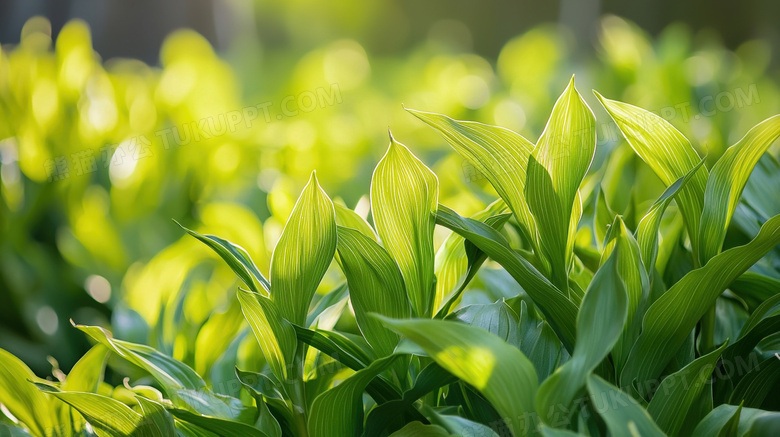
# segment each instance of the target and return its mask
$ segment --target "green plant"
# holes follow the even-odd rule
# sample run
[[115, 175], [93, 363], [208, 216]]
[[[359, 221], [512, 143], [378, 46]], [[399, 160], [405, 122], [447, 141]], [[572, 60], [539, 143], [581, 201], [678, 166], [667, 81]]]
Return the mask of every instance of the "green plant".
[[[438, 177], [395, 138], [373, 173], [370, 198], [373, 226], [357, 213], [329, 198], [313, 175], [297, 201], [272, 256], [270, 277], [266, 279], [243, 248], [219, 237], [186, 231], [215, 251], [244, 283], [236, 297], [260, 348], [261, 372], [235, 368], [239, 391], [209, 385], [189, 366], [147, 346], [116, 339], [103, 327], [77, 326], [96, 343], [68, 374], [55, 370], [56, 381], [38, 379], [19, 359], [0, 349], [0, 401], [5, 406], [0, 429], [11, 435], [58, 436], [278, 436], [617, 435], [776, 435], [780, 429], [780, 405], [771, 392], [780, 386], [780, 359], [777, 355], [780, 320], [780, 281], [777, 274], [780, 215], [767, 217], [761, 196], [780, 198], [780, 186], [765, 182], [777, 175], [777, 163], [770, 157], [763, 159], [757, 181], [748, 177], [780, 132], [780, 116], [755, 126], [708, 169], [686, 138], [660, 116], [597, 95], [635, 152], [668, 188], [647, 208], [615, 214], [597, 183], [603, 174], [589, 170], [596, 154], [596, 118], [575, 88], [573, 79], [555, 105], [545, 129], [536, 144], [507, 129], [414, 110], [408, 111], [440, 133], [450, 145], [488, 180], [500, 198], [470, 219], [439, 203]], [[502, 287], [521, 287], [510, 296], [487, 303], [463, 305], [464, 293], [481, 272], [504, 271]], [[109, 355], [141, 369], [154, 385], [113, 387], [101, 382]], [[334, 258], [346, 282], [325, 294], [316, 292]], [[436, 252], [433, 247], [436, 225], [452, 231]], [[336, 328], [353, 314], [356, 327]]]

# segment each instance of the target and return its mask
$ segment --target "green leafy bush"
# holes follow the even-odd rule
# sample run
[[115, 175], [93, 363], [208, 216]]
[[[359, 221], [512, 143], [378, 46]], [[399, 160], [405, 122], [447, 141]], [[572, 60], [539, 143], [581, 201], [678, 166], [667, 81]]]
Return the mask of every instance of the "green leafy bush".
[[[776, 435], [780, 430], [780, 405], [774, 393], [780, 385], [778, 245], [780, 241], [780, 215], [767, 216], [761, 198], [780, 198], [780, 186], [759, 181], [777, 175], [777, 162], [765, 153], [780, 134], [780, 115], [758, 124], [708, 168], [685, 136], [656, 114], [597, 95], [631, 147], [667, 188], [655, 202], [615, 214], [597, 183], [624, 183], [589, 170], [596, 154], [596, 118], [571, 82], [557, 101], [543, 133], [535, 144], [508, 129], [412, 110], [408, 111], [433, 128], [488, 181], [500, 198], [470, 219], [439, 203], [439, 180], [408, 148], [394, 139], [373, 173], [370, 190], [372, 225], [361, 215], [328, 197], [314, 174], [298, 198], [271, 258], [267, 279], [242, 247], [215, 236], [184, 229], [217, 253], [243, 282], [236, 299], [259, 347], [249, 351], [255, 370], [235, 367], [234, 387], [211, 385], [188, 365], [148, 346], [118, 339], [102, 327], [76, 325], [96, 344], [66, 375], [57, 368], [51, 380], [38, 379], [19, 359], [0, 349], [0, 401], [4, 407], [0, 428], [5, 434], [42, 436], [341, 436], [712, 435]], [[486, 271], [500, 272], [497, 288], [514, 291], [492, 302], [463, 304], [465, 290]], [[113, 387], [103, 381], [107, 361], [148, 383]], [[346, 281], [326, 294], [316, 292], [334, 259]], [[229, 367], [238, 362], [242, 334], [226, 342], [204, 344], [231, 351]], [[438, 228], [451, 231], [436, 252], [434, 240]]]

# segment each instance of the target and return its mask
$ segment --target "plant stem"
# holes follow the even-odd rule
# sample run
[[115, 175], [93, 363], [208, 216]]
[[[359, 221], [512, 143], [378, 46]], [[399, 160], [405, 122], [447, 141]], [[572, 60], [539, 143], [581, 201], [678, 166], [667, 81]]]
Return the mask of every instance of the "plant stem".
[[714, 349], [714, 335], [716, 319], [716, 305], [714, 302], [701, 319], [701, 327], [699, 345], [701, 354], [705, 354], [708, 353]]
[[304, 365], [306, 349], [304, 342], [299, 342], [292, 365], [292, 389], [290, 394], [293, 405], [293, 415], [294, 423], [292, 424], [295, 429], [295, 435], [302, 437], [308, 437], [307, 422], [307, 409], [304, 378]]

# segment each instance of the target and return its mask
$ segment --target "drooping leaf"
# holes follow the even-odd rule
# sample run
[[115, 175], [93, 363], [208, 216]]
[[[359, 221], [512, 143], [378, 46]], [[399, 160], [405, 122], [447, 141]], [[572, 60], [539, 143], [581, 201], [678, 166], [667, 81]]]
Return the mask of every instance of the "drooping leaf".
[[[434, 303], [436, 310], [437, 316], [445, 316], [460, 297], [463, 291], [473, 278], [486, 257], [483, 252], [473, 246], [467, 247], [465, 238], [453, 231], [447, 238], [437, 252], [435, 258], [436, 292]], [[486, 208], [473, 216], [475, 220], [484, 221], [501, 213], [506, 210], [506, 203], [500, 199], [492, 203]], [[493, 227], [502, 226], [509, 217], [508, 213], [505, 219], [495, 219]]]
[[548, 322], [568, 350], [573, 350], [577, 312], [577, 307], [530, 263], [513, 250], [504, 236], [488, 225], [478, 221], [464, 218], [445, 206], [440, 205], [437, 215], [437, 223], [450, 229], [467, 239], [501, 265], [523, 288], [546, 317]]
[[399, 266], [414, 314], [423, 317], [432, 316], [435, 293], [433, 235], [438, 199], [438, 180], [435, 174], [429, 169], [403, 145], [397, 142], [391, 137], [390, 145], [386, 153], [377, 165], [372, 177], [371, 190], [372, 213], [377, 231], [383, 245]]
[[701, 264], [705, 263], [719, 252], [725, 238], [727, 229], [743, 190], [753, 169], [763, 154], [780, 135], [780, 115], [767, 119], [750, 130], [739, 142], [728, 148], [714, 166], [707, 181], [706, 190], [704, 194], [704, 204], [699, 227], [700, 255]]
[[532, 244], [536, 245], [536, 225], [525, 198], [526, 171], [528, 159], [535, 147], [532, 143], [520, 135], [506, 128], [467, 121], [457, 121], [443, 115], [408, 109], [406, 110], [438, 131], [447, 142], [472, 166], [484, 175], [516, 216], [518, 221], [525, 229]]
[[640, 247], [643, 264], [648, 275], [652, 275], [655, 266], [659, 248], [658, 240], [659, 236], [659, 229], [664, 213], [671, 202], [682, 188], [698, 173], [698, 169], [704, 164], [705, 160], [702, 159], [697, 165], [683, 176], [667, 187], [660, 197], [655, 201], [649, 210], [641, 220], [636, 231], [636, 239]]
[[305, 323], [310, 303], [322, 278], [330, 265], [336, 249], [337, 241], [336, 221], [333, 203], [318, 183], [315, 173], [312, 173], [310, 180], [300, 195], [272, 255], [271, 268], [271, 298], [277, 306], [283, 318], [294, 324], [301, 325]]
[[169, 395], [180, 389], [190, 389], [195, 390], [204, 389], [206, 385], [202, 378], [193, 370], [185, 364], [159, 352], [151, 347], [115, 339], [110, 332], [100, 327], [94, 326], [74, 325], [95, 340], [105, 346], [125, 360], [145, 370], [160, 383]]
[[541, 249], [550, 263], [552, 281], [559, 289], [568, 290], [568, 267], [571, 255], [570, 230], [572, 226], [576, 229], [580, 214], [573, 217], [572, 212], [578, 199], [578, 189], [591, 163], [595, 150], [596, 140], [595, 117], [574, 86], [574, 76], [568, 86], [556, 102], [546, 127], [528, 160], [527, 179], [525, 186], [525, 196], [538, 228]]
[[587, 382], [588, 391], [593, 404], [593, 408], [604, 420], [611, 435], [616, 436], [649, 437], [661, 437], [665, 435], [653, 421], [647, 411], [630, 396], [596, 375], [591, 375]]
[[688, 413], [706, 385], [710, 384], [709, 380], [716, 363], [726, 346], [725, 342], [721, 347], [695, 360], [680, 370], [665, 377], [661, 383], [647, 407], [647, 411], [653, 418], [656, 424], [667, 434], [673, 437], [679, 434]]
[[558, 411], [555, 407], [560, 407], [567, 411], [579, 390], [585, 386], [589, 376], [609, 353], [621, 335], [627, 317], [628, 301], [625, 284], [620, 276], [618, 268], [621, 248], [616, 246], [611, 255], [597, 272], [586, 292], [577, 319], [577, 341], [570, 360], [560, 367], [542, 384], [536, 397], [536, 408], [542, 421], [547, 424], [554, 425]]
[[640, 384], [645, 381], [657, 378], [683, 343], [700, 318], [729, 284], [780, 242], [780, 216], [776, 216], [765, 223], [758, 235], [748, 244], [730, 249], [715, 256], [704, 266], [688, 273], [649, 307], [643, 320], [642, 331], [630, 353], [620, 379], [622, 386], [627, 387], [635, 380]]
[[213, 433], [221, 437], [233, 437], [237, 436], [256, 437], [268, 437], [266, 433], [259, 429], [247, 424], [226, 419], [219, 418], [201, 415], [185, 409], [173, 408], [170, 411], [177, 419], [197, 426]]
[[408, 320], [393, 320], [380, 317], [382, 321], [398, 331], [422, 347], [437, 364], [475, 388], [492, 404], [502, 417], [513, 419], [509, 425], [516, 436], [526, 436], [531, 430], [514, 418], [525, 418], [534, 412], [534, 398], [538, 383], [537, 375], [531, 362], [516, 348], [509, 345], [494, 335], [480, 328], [453, 321], [412, 319]]
[[363, 335], [379, 356], [386, 356], [392, 353], [399, 340], [398, 335], [384, 326], [377, 320], [367, 315], [372, 312], [395, 318], [408, 318], [411, 313], [409, 302], [404, 286], [403, 278], [395, 262], [385, 249], [368, 237], [356, 230], [338, 227], [338, 246], [339, 262], [347, 279], [356, 320]]
[[287, 320], [283, 319], [278, 308], [272, 300], [256, 293], [240, 289], [237, 293], [244, 315], [261, 347], [264, 356], [275, 376], [282, 382], [288, 379], [288, 369], [291, 368], [297, 345], [297, 340], [294, 329]]
[[203, 235], [187, 228], [176, 222], [183, 229], [188, 233], [205, 244], [220, 256], [244, 283], [253, 291], [266, 295], [270, 289], [270, 285], [268, 281], [259, 270], [245, 249], [222, 238], [212, 235]]
[[701, 421], [694, 431], [693, 437], [718, 436], [756, 437], [767, 436], [775, 436], [780, 429], [780, 412], [762, 410], [725, 404], [717, 407]]
[[97, 394], [80, 392], [62, 392], [57, 388], [48, 384], [39, 383], [34, 386], [30, 385], [63, 401], [82, 414], [86, 420], [100, 437], [127, 437], [131, 436], [158, 437], [167, 437], [152, 427], [144, 426], [144, 420], [143, 416], [118, 400]]
[[152, 429], [154, 433], [163, 437], [174, 436], [176, 431], [173, 416], [166, 410], [164, 406], [158, 403], [140, 396], [136, 397], [144, 422], [144, 426]]
[[[594, 91], [630, 145], [643, 161], [649, 165], [667, 187], [690, 172], [701, 161], [698, 155], [686, 137], [660, 116], [653, 113], [629, 104], [607, 99]], [[695, 171], [689, 182], [682, 187], [677, 195], [678, 203], [690, 236], [694, 253], [698, 257], [699, 222], [704, 203], [704, 196], [708, 173], [703, 167]]]

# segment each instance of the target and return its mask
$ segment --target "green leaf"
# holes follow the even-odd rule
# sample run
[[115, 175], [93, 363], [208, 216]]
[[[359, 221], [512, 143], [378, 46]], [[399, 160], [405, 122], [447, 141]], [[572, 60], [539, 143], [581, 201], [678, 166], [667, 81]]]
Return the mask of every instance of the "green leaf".
[[587, 382], [588, 391], [593, 404], [593, 408], [604, 420], [611, 435], [616, 436], [647, 437], [666, 436], [653, 421], [648, 413], [630, 396], [596, 375], [591, 375]]
[[405, 292], [403, 278], [393, 258], [377, 243], [357, 230], [338, 227], [338, 260], [347, 279], [351, 299], [357, 323], [363, 335], [379, 356], [386, 356], [391, 354], [398, 343], [399, 336], [384, 326], [374, 318], [368, 317], [368, 313], [373, 312], [393, 318], [408, 318], [411, 314], [408, 297]]
[[[701, 160], [686, 137], [660, 116], [632, 105], [604, 98], [594, 91], [607, 111], [614, 120], [631, 147], [641, 158], [659, 177], [665, 185], [669, 186], [692, 170]], [[704, 195], [708, 174], [706, 167], [698, 169], [677, 195], [678, 203], [690, 236], [694, 255], [698, 256], [699, 223], [704, 203]]]
[[484, 175], [516, 216], [518, 221], [525, 229], [532, 244], [536, 247], [536, 225], [525, 198], [526, 171], [528, 159], [534, 148], [534, 144], [511, 130], [501, 127], [466, 121], [456, 121], [444, 115], [407, 109], [412, 114], [438, 131], [447, 142], [471, 165]]
[[[480, 267], [487, 257], [484, 253], [472, 245], [468, 247], [464, 244], [466, 240], [459, 234], [452, 232], [440, 247], [435, 256], [436, 296], [434, 302], [437, 318], [445, 317], [458, 300], [467, 286], [471, 281]], [[487, 208], [475, 214], [472, 218], [480, 221], [484, 221], [501, 213], [506, 210], [506, 203], [500, 199], [490, 204]], [[493, 219], [490, 224], [497, 230], [510, 218], [510, 214], [500, 214], [501, 218]]]
[[654, 203], [649, 210], [641, 220], [636, 231], [636, 239], [640, 247], [642, 260], [646, 271], [649, 275], [653, 273], [659, 248], [658, 246], [659, 228], [665, 211], [668, 206], [682, 188], [698, 173], [698, 169], [704, 164], [705, 160], [701, 159], [697, 165], [683, 176], [670, 185]]
[[288, 380], [288, 369], [291, 368], [297, 345], [297, 340], [294, 329], [286, 320], [282, 318], [279, 310], [273, 301], [259, 294], [241, 289], [236, 293], [244, 314], [260, 346], [264, 356], [274, 374], [281, 381]]
[[375, 361], [369, 366], [357, 372], [336, 386], [320, 394], [313, 402], [309, 414], [308, 429], [310, 437], [328, 437], [357, 436], [361, 435], [363, 420], [363, 411], [362, 394], [371, 380], [389, 367], [398, 356], [393, 355]]
[[729, 346], [723, 354], [724, 361], [732, 362], [738, 357], [747, 357], [759, 343], [764, 338], [775, 333], [780, 332], [780, 295], [775, 295], [764, 301], [749, 317], [743, 326], [737, 341]]
[[248, 437], [268, 437], [266, 433], [252, 426], [243, 423], [225, 419], [201, 415], [184, 409], [174, 408], [169, 411], [178, 419], [197, 426], [222, 437], [233, 437], [237, 436]]
[[647, 407], [648, 412], [663, 431], [670, 436], [679, 436], [687, 415], [692, 408], [705, 387], [710, 383], [710, 378], [718, 360], [726, 346], [725, 342], [721, 347], [695, 360], [680, 370], [664, 378]]
[[606, 196], [603, 189], [599, 189], [598, 192], [594, 216], [594, 231], [596, 238], [597, 247], [601, 248], [604, 242], [607, 232], [615, 217], [616, 213], [611, 209], [607, 203]]
[[748, 407], [758, 408], [761, 407], [764, 401], [780, 380], [780, 356], [776, 355], [763, 361], [754, 369], [742, 377], [732, 392], [729, 402], [733, 404], [739, 403]]
[[371, 188], [371, 203], [375, 226], [383, 245], [397, 263], [402, 274], [414, 314], [423, 317], [432, 316], [435, 293], [433, 234], [438, 200], [438, 180], [435, 174], [410, 152], [407, 147], [395, 141], [391, 136], [390, 146], [373, 173]]
[[699, 238], [701, 249], [699, 253], [701, 264], [705, 263], [719, 252], [726, 236], [726, 232], [742, 192], [753, 169], [763, 154], [780, 135], [780, 114], [766, 120], [751, 129], [739, 142], [728, 148], [714, 166], [707, 181], [706, 190], [704, 194], [704, 205], [701, 217], [699, 231]]
[[359, 215], [354, 211], [338, 203], [334, 203], [335, 211], [335, 217], [337, 225], [346, 228], [354, 229], [378, 243], [378, 239], [374, 231], [364, 218]]
[[620, 249], [616, 253], [619, 276], [623, 280], [628, 300], [627, 318], [621, 335], [613, 349], [613, 357], [616, 369], [620, 371], [627, 358], [631, 348], [639, 334], [642, 316], [646, 310], [650, 289], [650, 281], [642, 263], [639, 246], [620, 216], [616, 217], [607, 234], [604, 248], [601, 259], [602, 266], [616, 247]]
[[574, 437], [581, 436], [583, 435], [572, 431], [547, 427], [541, 424], [540, 428], [540, 432], [543, 437]]
[[54, 410], [48, 398], [28, 382], [36, 379], [35, 374], [20, 360], [7, 351], [0, 349], [0, 402], [37, 437], [45, 437], [55, 425]]
[[620, 379], [622, 386], [627, 387], [636, 379], [640, 383], [657, 378], [682, 345], [697, 322], [727, 286], [780, 242], [780, 214], [766, 222], [757, 236], [748, 244], [730, 249], [712, 258], [704, 267], [691, 271], [654, 302], [647, 311], [643, 320], [642, 331], [630, 353]]
[[101, 344], [97, 344], [90, 349], [83, 357], [78, 360], [71, 370], [62, 386], [62, 391], [97, 392], [99, 386], [103, 379], [103, 374], [109, 350]]
[[[350, 368], [357, 371], [369, 366], [373, 361], [363, 348], [347, 337], [334, 331], [316, 330], [311, 330], [294, 325], [298, 339], [317, 349]], [[367, 391], [378, 403], [400, 398], [398, 391], [382, 378], [376, 378], [368, 386]]]
[[425, 425], [420, 422], [412, 422], [390, 435], [390, 437], [449, 437], [452, 435], [442, 427], [435, 425]]
[[558, 289], [534, 267], [525, 259], [512, 249], [505, 237], [487, 224], [471, 219], [464, 218], [445, 206], [440, 205], [437, 215], [437, 224], [444, 226], [464, 237], [497, 262], [520, 284], [545, 316], [547, 321], [569, 351], [573, 349], [577, 314], [577, 307]]
[[568, 86], [556, 102], [546, 127], [528, 161], [525, 195], [530, 209], [536, 221], [542, 251], [550, 263], [552, 281], [559, 289], [568, 290], [568, 269], [573, 243], [571, 228], [576, 229], [580, 214], [572, 215], [575, 201], [579, 202], [578, 192], [579, 186], [588, 170], [595, 151], [596, 140], [595, 117], [574, 86], [574, 76]]
[[622, 333], [627, 315], [628, 302], [625, 286], [619, 274], [618, 268], [621, 248], [616, 246], [611, 255], [596, 273], [584, 296], [577, 319], [577, 341], [570, 360], [560, 367], [542, 384], [536, 397], [536, 408], [542, 421], [552, 426], [560, 406], [567, 411], [578, 391], [586, 384], [588, 377], [609, 353]]
[[[780, 412], [769, 411], [724, 404], [716, 408], [702, 420], [693, 433], [693, 437], [726, 436], [751, 437], [776, 436], [780, 428]], [[738, 426], [733, 425], [738, 420]]]
[[[176, 222], [183, 229], [188, 233], [205, 244], [220, 256], [244, 283], [253, 291], [260, 293], [267, 294], [270, 289], [270, 285], [268, 281], [261, 273], [244, 248], [214, 235], [203, 235], [187, 228]], [[258, 287], [259, 284], [262, 288]]]
[[384, 322], [416, 343], [426, 351], [434, 361], [447, 371], [476, 388], [493, 406], [501, 416], [508, 419], [515, 435], [519, 437], [527, 435], [531, 432], [525, 420], [534, 412], [534, 398], [538, 383], [537, 375], [531, 362], [516, 348], [509, 345], [494, 335], [480, 328], [453, 321], [411, 319], [413, 320], [393, 320], [377, 316]]
[[118, 400], [97, 394], [80, 392], [63, 392], [53, 386], [46, 384], [34, 384], [43, 392], [48, 393], [66, 403], [83, 415], [86, 420], [100, 437], [152, 436], [157, 437], [169, 437], [153, 431], [150, 427], [144, 427], [143, 416]]
[[176, 391], [184, 388], [195, 390], [204, 389], [206, 385], [202, 378], [192, 369], [185, 364], [159, 352], [153, 348], [147, 346], [114, 339], [111, 333], [103, 328], [95, 326], [74, 325], [99, 343], [105, 346], [125, 360], [145, 370], [160, 383], [168, 395], [172, 396]]
[[136, 400], [139, 405], [145, 424], [144, 426], [153, 430], [153, 433], [164, 437], [175, 436], [175, 428], [173, 416], [160, 404], [137, 395]]
[[298, 199], [272, 255], [271, 268], [271, 298], [277, 306], [282, 316], [293, 324], [301, 325], [305, 323], [310, 303], [322, 278], [327, 270], [335, 253], [337, 242], [337, 234], [334, 207], [331, 200], [318, 184], [315, 173], [311, 177]]

